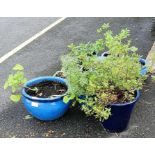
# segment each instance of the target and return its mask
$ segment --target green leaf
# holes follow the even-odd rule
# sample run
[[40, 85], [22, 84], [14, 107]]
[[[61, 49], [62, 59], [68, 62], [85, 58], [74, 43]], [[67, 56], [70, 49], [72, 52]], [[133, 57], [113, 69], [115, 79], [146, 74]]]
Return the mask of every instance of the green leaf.
[[78, 98], [78, 102], [80, 103], [84, 103], [85, 100], [81, 99]]
[[12, 101], [16, 103], [20, 101], [21, 97], [21, 95], [19, 94], [15, 95], [11, 95], [10, 97], [11, 101]]
[[71, 100], [70, 99], [68, 96], [64, 96], [63, 98], [63, 102], [66, 103], [67, 103]]
[[9, 85], [7, 80], [4, 85], [4, 86], [5, 91], [8, 87]]
[[13, 68], [13, 70], [17, 70], [21, 71], [25, 68], [21, 65], [19, 64], [16, 64]]
[[108, 29], [110, 27], [109, 23], [105, 23], [101, 26], [103, 30]]
[[66, 104], [67, 103], [71, 100], [75, 98], [75, 95], [71, 94], [73, 95], [68, 95], [64, 96], [63, 100]]
[[135, 52], [139, 49], [135, 47], [133, 45], [130, 49], [131, 51]]

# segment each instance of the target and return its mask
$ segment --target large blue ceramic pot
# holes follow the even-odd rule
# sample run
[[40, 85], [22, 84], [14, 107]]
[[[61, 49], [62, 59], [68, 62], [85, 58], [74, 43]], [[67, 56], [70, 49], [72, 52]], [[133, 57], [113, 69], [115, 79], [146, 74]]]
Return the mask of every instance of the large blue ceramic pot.
[[[50, 120], [54, 120], [64, 115], [64, 114], [69, 108], [71, 102], [65, 103], [63, 101], [63, 97], [65, 94], [61, 96], [57, 97], [53, 98], [55, 99], [47, 98], [43, 98], [33, 97], [27, 94], [25, 90], [25, 88], [23, 88], [22, 93], [22, 101], [25, 107], [30, 114], [40, 120], [48, 121]], [[39, 77], [31, 80], [26, 83], [25, 86], [28, 87], [41, 82], [44, 81], [53, 81], [61, 83], [66, 85], [67, 86], [66, 80], [62, 78], [49, 76], [42, 76], [44, 77]]]
[[[139, 58], [139, 62], [141, 63], [142, 67], [141, 71], [140, 72], [141, 75], [145, 75], [148, 71], [148, 69], [146, 65], [147, 63], [145, 59], [141, 58]], [[107, 58], [106, 57], [110, 54], [108, 52], [105, 52], [101, 54], [102, 55], [98, 57], [101, 59]]]
[[140, 96], [140, 93], [137, 89], [135, 99], [131, 102], [123, 103], [119, 103], [109, 104], [111, 105], [107, 106], [111, 108], [111, 116], [106, 120], [102, 122], [103, 127], [109, 131], [112, 132], [120, 132], [124, 131], [127, 127], [129, 122], [132, 111]]

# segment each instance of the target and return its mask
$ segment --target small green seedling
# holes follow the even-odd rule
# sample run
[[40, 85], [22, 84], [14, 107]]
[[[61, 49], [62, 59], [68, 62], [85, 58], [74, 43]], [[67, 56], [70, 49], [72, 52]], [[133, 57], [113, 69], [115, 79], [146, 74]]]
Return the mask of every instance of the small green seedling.
[[11, 88], [12, 93], [10, 97], [11, 101], [13, 101], [15, 103], [19, 102], [21, 98], [21, 94], [20, 93], [21, 89], [27, 80], [25, 77], [24, 72], [24, 67], [22, 65], [18, 64], [16, 64], [13, 68], [13, 70], [12, 68], [13, 73], [9, 75], [7, 80], [6, 81], [4, 85], [4, 89], [7, 90], [5, 89]]

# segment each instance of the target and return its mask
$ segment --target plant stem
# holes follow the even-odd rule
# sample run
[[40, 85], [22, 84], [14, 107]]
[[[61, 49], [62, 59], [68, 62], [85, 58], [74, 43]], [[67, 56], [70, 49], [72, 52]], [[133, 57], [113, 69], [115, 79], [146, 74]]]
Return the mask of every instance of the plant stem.
[[33, 88], [33, 89], [26, 86], [23, 87], [26, 88], [32, 91], [37, 92], [39, 90], [37, 90]]

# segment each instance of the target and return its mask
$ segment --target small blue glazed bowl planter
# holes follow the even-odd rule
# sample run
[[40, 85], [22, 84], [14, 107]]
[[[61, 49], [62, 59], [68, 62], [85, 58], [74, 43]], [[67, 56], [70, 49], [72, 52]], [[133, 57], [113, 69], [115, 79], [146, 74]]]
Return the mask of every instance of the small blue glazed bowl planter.
[[110, 132], [121, 132], [128, 128], [127, 127], [129, 122], [132, 111], [135, 105], [139, 99], [140, 97], [140, 93], [138, 89], [136, 92], [136, 94], [135, 99], [131, 102], [123, 103], [119, 103], [111, 104], [107, 107], [111, 108], [111, 113], [112, 115], [106, 120], [102, 122], [101, 122], [104, 128]]
[[[141, 58], [139, 58], [139, 62], [141, 63], [142, 67], [141, 71], [140, 72], [140, 73], [142, 76], [147, 74], [148, 70], [147, 65], [146, 67], [147, 61], [145, 59]], [[108, 52], [103, 52], [99, 58], [101, 59], [105, 59], [109, 54]]]
[[[63, 100], [63, 96], [65, 96], [65, 94], [64, 94], [61, 96], [55, 97], [54, 99], [48, 98], [43, 98], [33, 97], [27, 94], [25, 90], [25, 88], [23, 88], [22, 93], [22, 101], [25, 107], [30, 114], [36, 118], [40, 120], [47, 121], [58, 119], [59, 117], [63, 116], [66, 111], [68, 110], [71, 103], [71, 101], [67, 102], [69, 103], [64, 103]], [[39, 77], [31, 80], [26, 83], [25, 86], [28, 87], [46, 80], [49, 81], [53, 81], [61, 83], [66, 85], [67, 87], [67, 83], [65, 79], [58, 77], [46, 76], [42, 76], [44, 77]]]

